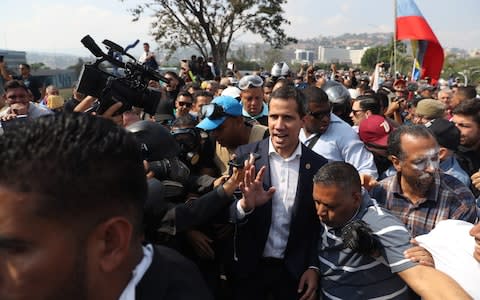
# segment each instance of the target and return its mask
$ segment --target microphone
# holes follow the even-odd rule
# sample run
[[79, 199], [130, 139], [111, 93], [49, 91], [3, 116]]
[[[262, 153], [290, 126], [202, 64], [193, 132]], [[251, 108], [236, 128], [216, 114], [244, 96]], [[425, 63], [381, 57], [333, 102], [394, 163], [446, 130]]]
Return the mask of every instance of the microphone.
[[94, 56], [99, 57], [104, 57], [105, 55], [103, 52], [91, 37], [90, 35], [87, 35], [81, 39], [81, 42]]
[[102, 43], [108, 47], [113, 51], [118, 52], [122, 54], [125, 54], [125, 51], [122, 46], [119, 45], [109, 40], [105, 39]]

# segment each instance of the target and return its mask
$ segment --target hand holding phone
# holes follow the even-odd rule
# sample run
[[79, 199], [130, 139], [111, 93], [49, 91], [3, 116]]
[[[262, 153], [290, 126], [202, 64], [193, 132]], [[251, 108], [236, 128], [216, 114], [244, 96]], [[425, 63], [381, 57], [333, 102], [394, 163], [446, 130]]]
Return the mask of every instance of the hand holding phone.
[[228, 165], [232, 167], [241, 168], [245, 167], [244, 166], [245, 161], [250, 159], [250, 155], [253, 155], [254, 159], [255, 160], [259, 158], [260, 156], [260, 154], [254, 153], [247, 153], [239, 157], [236, 157], [228, 162]]

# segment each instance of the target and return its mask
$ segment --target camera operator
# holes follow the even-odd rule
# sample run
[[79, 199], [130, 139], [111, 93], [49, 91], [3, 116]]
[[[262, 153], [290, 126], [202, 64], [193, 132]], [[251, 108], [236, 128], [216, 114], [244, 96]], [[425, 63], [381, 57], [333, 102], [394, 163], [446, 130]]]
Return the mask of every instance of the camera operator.
[[231, 176], [222, 186], [218, 186], [210, 192], [193, 201], [186, 201], [187, 191], [186, 186], [190, 178], [190, 169], [179, 159], [180, 149], [174, 137], [160, 124], [149, 121], [139, 121], [125, 128], [135, 135], [142, 148], [142, 153], [147, 167], [149, 182], [152, 186], [152, 191], [147, 202], [146, 212], [151, 223], [147, 223], [147, 238], [157, 242], [163, 242], [164, 235], [157, 233], [166, 233], [172, 237], [193, 227], [205, 222], [222, 208], [231, 202], [231, 197], [238, 184], [237, 172]]
[[[226, 217], [222, 209], [228, 206], [233, 200], [232, 196], [242, 178], [242, 172], [238, 169], [234, 169], [231, 177], [222, 177], [218, 180], [206, 175], [195, 178], [194, 174], [179, 171], [187, 166], [179, 161], [179, 157], [184, 157], [183, 149], [177, 145], [175, 138], [179, 133], [172, 135], [160, 124], [146, 121], [140, 121], [126, 128], [133, 132], [142, 146], [144, 157], [148, 162], [149, 177], [155, 176], [149, 179], [149, 194], [145, 209], [146, 239], [157, 244], [166, 245], [175, 249], [195, 261], [199, 267], [212, 291], [217, 291], [220, 284], [221, 264], [224, 250], [220, 238], [229, 231], [221, 230], [224, 226], [211, 225], [219, 218], [222, 224], [226, 223]], [[200, 181], [199, 177], [208, 177], [204, 181], [201, 189], [188, 183], [192, 181]], [[182, 118], [174, 125], [173, 130], [185, 123]], [[192, 191], [197, 193], [196, 197], [192, 197]]]
[[405, 259], [403, 252], [410, 247], [410, 234], [400, 221], [381, 208], [362, 190], [359, 175], [353, 166], [343, 162], [333, 162], [321, 167], [314, 177], [313, 198], [315, 203], [317, 214], [323, 226], [323, 232], [318, 244], [322, 293], [325, 298], [344, 299], [369, 299], [373, 298], [396, 299], [410, 299], [408, 287], [425, 299], [471, 299], [464, 290], [451, 278], [435, 269]]
[[215, 176], [219, 173], [211, 157], [213, 157], [215, 153], [215, 149], [211, 139], [209, 139], [208, 134], [202, 131], [198, 128], [196, 128], [197, 122], [189, 116], [182, 116], [173, 121], [171, 128], [171, 132], [180, 147], [180, 159], [189, 166], [192, 175], [206, 175]]

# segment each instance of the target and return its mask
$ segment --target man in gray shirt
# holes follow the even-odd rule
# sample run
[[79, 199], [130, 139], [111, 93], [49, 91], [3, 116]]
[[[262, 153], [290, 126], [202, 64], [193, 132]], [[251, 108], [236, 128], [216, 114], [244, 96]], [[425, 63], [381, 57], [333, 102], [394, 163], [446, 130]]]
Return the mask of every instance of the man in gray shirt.
[[321, 292], [324, 299], [409, 299], [409, 290], [407, 285], [420, 296], [427, 299], [470, 299], [463, 289], [449, 277], [433, 268], [417, 264], [404, 257], [403, 252], [409, 248], [410, 235], [402, 223], [377, 205], [375, 200], [371, 199], [366, 192], [362, 192], [359, 174], [352, 165], [342, 162], [334, 162], [321, 167], [314, 177], [313, 197], [318, 216], [322, 224], [323, 229], [318, 246], [321, 280]]
[[45, 115], [52, 114], [52, 111], [46, 108], [39, 106], [34, 103], [30, 101], [32, 97], [28, 89], [25, 84], [21, 81], [17, 80], [11, 80], [6, 83], [4, 87], [5, 91], [3, 97], [5, 101], [8, 106], [8, 108], [0, 114], [0, 118], [2, 121], [6, 121], [14, 119], [20, 116], [26, 116], [32, 119]]

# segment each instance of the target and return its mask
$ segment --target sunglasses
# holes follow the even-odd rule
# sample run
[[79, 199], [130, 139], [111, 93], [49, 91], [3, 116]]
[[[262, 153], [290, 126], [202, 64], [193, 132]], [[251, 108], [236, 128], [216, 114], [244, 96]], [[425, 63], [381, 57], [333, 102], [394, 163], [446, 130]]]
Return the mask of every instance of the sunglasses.
[[242, 90], [243, 90], [254, 87], [262, 87], [264, 82], [263, 83], [263, 79], [259, 76], [255, 75], [249, 75], [242, 77], [240, 81], [238, 83], [238, 88]]
[[179, 101], [178, 104], [180, 106], [184, 106], [188, 108], [192, 107], [192, 103], [191, 102], [187, 102]]
[[307, 114], [318, 120], [322, 120], [323, 118], [327, 116], [330, 117], [330, 110], [326, 111], [320, 111], [314, 112], [308, 111]]

